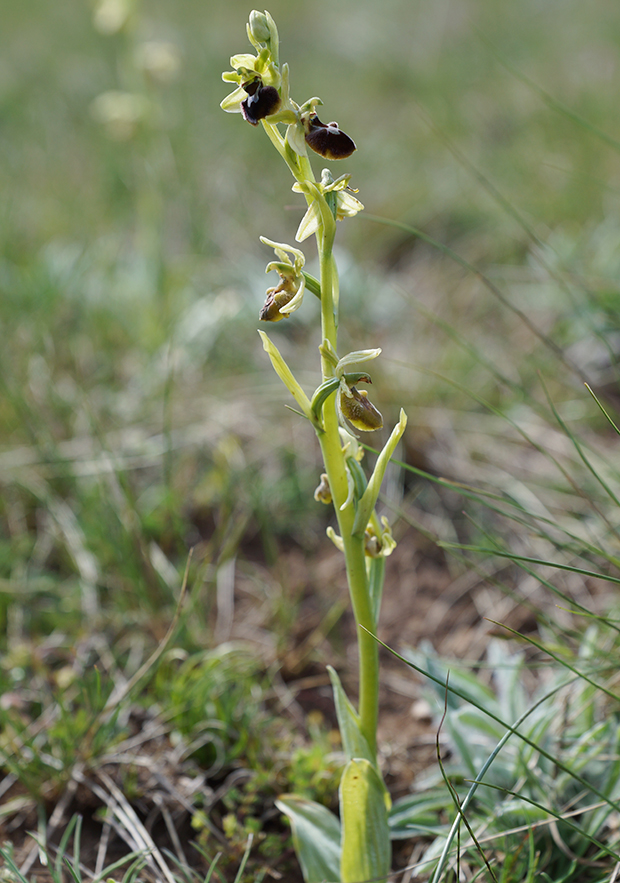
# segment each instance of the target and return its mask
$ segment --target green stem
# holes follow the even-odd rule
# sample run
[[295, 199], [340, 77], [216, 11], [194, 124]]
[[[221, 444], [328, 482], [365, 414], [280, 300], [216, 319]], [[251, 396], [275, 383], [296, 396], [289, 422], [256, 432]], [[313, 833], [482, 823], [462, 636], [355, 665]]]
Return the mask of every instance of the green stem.
[[[344, 510], [340, 508], [348, 496], [347, 473], [338, 429], [339, 425], [334, 396], [330, 396], [323, 406], [323, 432], [317, 432], [340, 531], [343, 542], [348, 585], [358, 633], [360, 729], [375, 757], [378, 714], [379, 669], [378, 645], [372, 636], [377, 629], [369, 589], [363, 536], [353, 536], [355, 508], [351, 503]], [[322, 200], [321, 215], [324, 220], [316, 234], [320, 268], [321, 310], [322, 341], [328, 340], [337, 353], [338, 306], [339, 300], [338, 274], [333, 255], [336, 220], [332, 219], [323, 197], [315, 188], [314, 194], [305, 193], [308, 205], [314, 200]], [[302, 184], [317, 184], [308, 158], [293, 153], [276, 126], [263, 121], [263, 126], [268, 136], [286, 163], [295, 179]], [[323, 355], [322, 360], [322, 376], [325, 381], [334, 375], [333, 364]]]
[[308, 158], [299, 156], [292, 151], [278, 129], [276, 124], [268, 123], [263, 120], [262, 124], [265, 131], [270, 140], [289, 168], [294, 177], [299, 183], [310, 182], [315, 183], [316, 181]]
[[[359, 704], [360, 728], [374, 756], [376, 756], [376, 733], [378, 717], [379, 664], [377, 643], [371, 635], [376, 630], [369, 590], [363, 537], [352, 535], [356, 508], [351, 503], [342, 511], [340, 507], [348, 497], [347, 473], [338, 427], [339, 426], [334, 397], [329, 397], [323, 408], [323, 431], [318, 436], [343, 543], [348, 584], [358, 635], [359, 679]], [[338, 276], [332, 252], [335, 223], [330, 230], [320, 229], [317, 234], [320, 265], [322, 331], [322, 340], [328, 340], [337, 351], [337, 332]], [[323, 356], [322, 367], [324, 380], [333, 375], [333, 365]]]

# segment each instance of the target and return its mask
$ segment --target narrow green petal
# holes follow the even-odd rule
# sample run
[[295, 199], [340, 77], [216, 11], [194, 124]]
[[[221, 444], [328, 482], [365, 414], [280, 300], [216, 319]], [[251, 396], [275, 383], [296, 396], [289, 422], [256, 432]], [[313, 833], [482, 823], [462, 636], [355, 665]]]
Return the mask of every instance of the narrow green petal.
[[287, 256], [287, 252], [293, 255], [298, 259], [300, 268], [304, 266], [305, 262], [305, 257], [302, 251], [287, 244], [273, 241], [265, 237], [261, 236], [260, 241], [265, 244], [274, 249], [277, 255], [283, 259], [290, 262]]

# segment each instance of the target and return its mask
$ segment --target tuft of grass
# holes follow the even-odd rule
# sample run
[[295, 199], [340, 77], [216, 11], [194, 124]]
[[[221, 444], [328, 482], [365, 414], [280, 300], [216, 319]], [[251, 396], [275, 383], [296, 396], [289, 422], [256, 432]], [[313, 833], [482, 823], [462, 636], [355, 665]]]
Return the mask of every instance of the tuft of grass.
[[[442, 769], [423, 774], [415, 784], [414, 793], [393, 805], [390, 828], [394, 838], [435, 837], [419, 861], [419, 871], [438, 882], [450, 867], [462, 865], [487, 869], [489, 879], [515, 881], [543, 875], [542, 879], [573, 881], [604, 879], [619, 859], [615, 819], [620, 804], [619, 705], [613, 661], [614, 643], [602, 642], [600, 629], [593, 627], [585, 634], [576, 654], [566, 645], [564, 658], [551, 665], [540, 657], [526, 665], [525, 653], [508, 654], [503, 643], [492, 643], [477, 675], [457, 660], [439, 659], [431, 649], [405, 652], [404, 660], [432, 679], [436, 719], [440, 722], [438, 749], [447, 760], [440, 763]], [[467, 826], [458, 840], [454, 837], [460, 825]], [[527, 680], [536, 685], [532, 692], [524, 687]]]

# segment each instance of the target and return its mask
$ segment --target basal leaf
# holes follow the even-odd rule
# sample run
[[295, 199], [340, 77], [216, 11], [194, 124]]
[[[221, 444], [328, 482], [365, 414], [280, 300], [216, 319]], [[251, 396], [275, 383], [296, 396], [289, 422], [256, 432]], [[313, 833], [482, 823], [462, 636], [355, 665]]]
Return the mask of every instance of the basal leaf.
[[305, 883], [340, 883], [341, 831], [340, 822], [337, 817], [322, 805], [308, 799], [294, 795], [282, 795], [276, 801], [276, 805], [291, 821], [295, 849], [302, 871]]
[[345, 768], [340, 786], [340, 809], [342, 830], [341, 883], [358, 883], [365, 880], [384, 881], [389, 874], [391, 862], [391, 848], [388, 824], [388, 808], [389, 800], [383, 783], [373, 764], [365, 759], [350, 760]]

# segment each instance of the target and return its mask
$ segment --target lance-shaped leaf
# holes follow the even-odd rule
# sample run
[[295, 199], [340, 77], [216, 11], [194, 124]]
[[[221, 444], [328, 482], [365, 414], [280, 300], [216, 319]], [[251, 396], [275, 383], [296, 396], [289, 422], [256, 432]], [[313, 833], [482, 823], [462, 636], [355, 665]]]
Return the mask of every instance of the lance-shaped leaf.
[[282, 795], [275, 801], [276, 805], [291, 821], [294, 846], [302, 871], [305, 883], [340, 883], [341, 836], [340, 820], [324, 806], [308, 799], [294, 795]]
[[310, 400], [294, 377], [290, 369], [281, 355], [278, 349], [264, 332], [259, 330], [264, 349], [267, 353], [274, 369], [284, 384], [294, 397], [302, 412], [310, 421], [314, 423], [311, 407]]
[[363, 536], [374, 508], [376, 504], [387, 466], [405, 430], [407, 423], [407, 416], [401, 408], [399, 421], [382, 450], [378, 458], [367, 488], [358, 504], [352, 531], [353, 536]]
[[342, 849], [340, 883], [357, 883], [368, 880], [385, 881], [390, 871], [391, 851], [388, 817], [389, 801], [382, 781], [374, 766], [367, 759], [352, 759], [344, 769], [339, 791], [342, 832]]
[[358, 714], [347, 697], [336, 672], [333, 667], [327, 666], [334, 694], [334, 698], [340, 733], [345, 754], [348, 762], [354, 758], [364, 758], [375, 765], [376, 761], [366, 739], [360, 729], [360, 720]]

